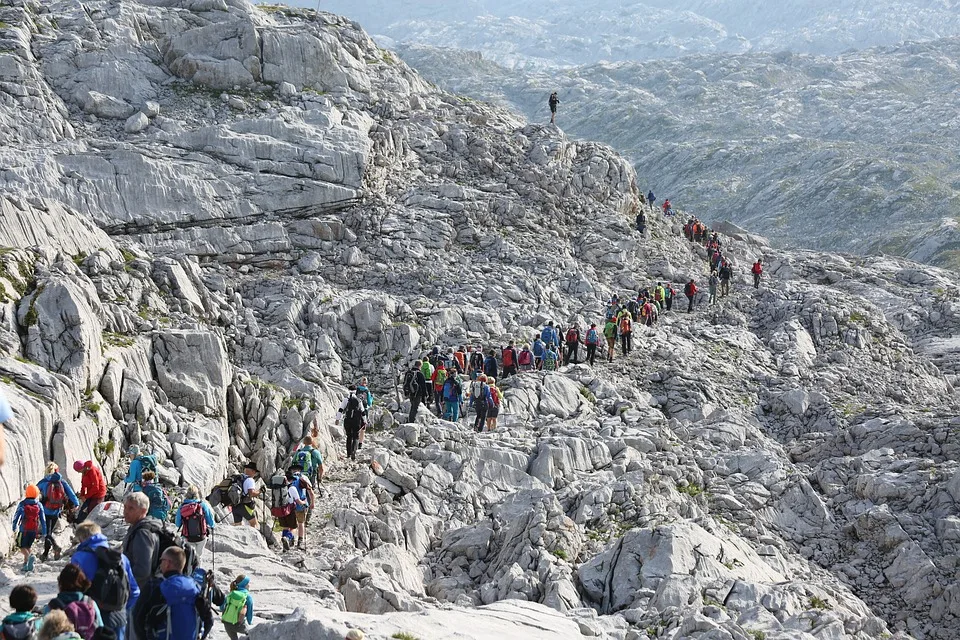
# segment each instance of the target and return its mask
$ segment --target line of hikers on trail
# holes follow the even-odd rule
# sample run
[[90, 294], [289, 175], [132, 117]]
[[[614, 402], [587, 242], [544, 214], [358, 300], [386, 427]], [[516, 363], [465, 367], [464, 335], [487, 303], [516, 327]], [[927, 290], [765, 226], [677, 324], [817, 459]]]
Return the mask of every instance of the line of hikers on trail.
[[[15, 586], [9, 598], [13, 612], [3, 619], [0, 638], [49, 638], [66, 639], [127, 638], [146, 640], [194, 640], [207, 637], [212, 630], [216, 611], [230, 640], [243, 636], [255, 613], [249, 577], [240, 574], [224, 593], [201, 565], [208, 541], [229, 511], [235, 526], [246, 523], [263, 533], [270, 545], [276, 544], [272, 526], [262, 527], [257, 519], [259, 499], [268, 505], [280, 531], [283, 550], [306, 547], [306, 529], [324, 473], [323, 456], [313, 445], [316, 434], [305, 436], [290, 456], [288, 468], [274, 475], [263, 490], [259, 489], [257, 465], [248, 461], [242, 473], [227, 476], [205, 500], [196, 486], [187, 487], [182, 501], [171, 519], [172, 500], [158, 480], [157, 457], [132, 444], [128, 449], [129, 467], [123, 481], [122, 514], [128, 528], [123, 540], [109, 541], [97, 523], [88, 517], [107, 499], [108, 488], [100, 467], [93, 461], [76, 461], [73, 469], [82, 475], [81, 490], [78, 495], [53, 461], [48, 464], [43, 479], [26, 487], [12, 522], [18, 548], [23, 557], [22, 571], [29, 575], [35, 567], [34, 545], [42, 538], [45, 546], [39, 560], [46, 563], [51, 548], [57, 561], [63, 552], [54, 539], [63, 520], [75, 526], [73, 541], [77, 545], [59, 578], [60, 594], [45, 607], [37, 608], [37, 592], [27, 584]], [[215, 548], [208, 557], [215, 563]]]

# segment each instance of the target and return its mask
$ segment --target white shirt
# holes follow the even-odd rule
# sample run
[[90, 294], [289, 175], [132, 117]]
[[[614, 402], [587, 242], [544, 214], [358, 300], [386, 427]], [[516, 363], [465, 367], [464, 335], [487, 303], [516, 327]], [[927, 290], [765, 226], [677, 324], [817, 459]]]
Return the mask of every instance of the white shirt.
[[249, 495], [250, 491], [255, 490], [256, 484], [252, 477], [245, 477], [242, 487], [243, 495]]
[[300, 497], [299, 492], [295, 486], [292, 484], [287, 486], [287, 491], [289, 504], [298, 504], [302, 502]]

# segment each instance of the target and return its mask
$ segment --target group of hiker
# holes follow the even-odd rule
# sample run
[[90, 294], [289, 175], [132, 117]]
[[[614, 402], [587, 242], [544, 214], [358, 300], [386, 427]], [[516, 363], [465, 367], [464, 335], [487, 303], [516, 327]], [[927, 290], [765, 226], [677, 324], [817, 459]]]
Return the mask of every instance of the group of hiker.
[[[695, 216], [691, 216], [683, 228], [683, 233], [688, 241], [704, 246], [707, 252], [710, 275], [708, 280], [709, 294], [708, 304], [713, 305], [717, 303], [718, 298], [726, 297], [730, 292], [730, 284], [733, 274], [733, 264], [723, 249], [721, 238], [717, 232], [713, 232]], [[751, 267], [751, 273], [755, 290], [759, 288], [763, 272], [762, 259], [758, 257]]]

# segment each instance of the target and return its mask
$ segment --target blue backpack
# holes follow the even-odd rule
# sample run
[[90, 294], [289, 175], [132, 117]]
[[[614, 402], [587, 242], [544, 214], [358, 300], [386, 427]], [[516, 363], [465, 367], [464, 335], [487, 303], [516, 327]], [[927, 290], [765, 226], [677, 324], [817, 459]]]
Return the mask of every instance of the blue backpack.
[[548, 345], [556, 342], [554, 328], [547, 326], [549, 327], [544, 327], [541, 333], [541, 339], [544, 343]]

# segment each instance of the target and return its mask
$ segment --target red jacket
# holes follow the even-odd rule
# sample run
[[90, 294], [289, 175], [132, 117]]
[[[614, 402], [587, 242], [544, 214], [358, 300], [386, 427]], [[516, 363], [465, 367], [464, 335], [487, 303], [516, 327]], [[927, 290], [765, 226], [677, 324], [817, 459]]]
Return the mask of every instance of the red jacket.
[[696, 294], [698, 290], [696, 286], [693, 282], [689, 282], [685, 287], [685, 295], [688, 297], [692, 297]]
[[91, 462], [87, 462], [82, 471], [82, 482], [79, 497], [84, 498], [105, 498], [106, 494], [106, 484], [101, 470]]
[[763, 270], [760, 262], [755, 262], [752, 268], [752, 273], [755, 274], [762, 274]]

